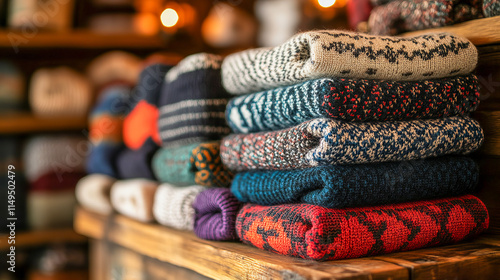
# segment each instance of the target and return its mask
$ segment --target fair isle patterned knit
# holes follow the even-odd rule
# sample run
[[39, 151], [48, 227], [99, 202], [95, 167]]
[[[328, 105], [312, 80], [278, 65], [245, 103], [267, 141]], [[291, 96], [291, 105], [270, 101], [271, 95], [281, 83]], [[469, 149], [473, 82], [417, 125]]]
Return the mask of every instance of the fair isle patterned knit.
[[474, 191], [479, 179], [479, 166], [468, 156], [445, 156], [420, 160], [349, 165], [330, 165], [294, 170], [269, 170], [242, 172], [236, 174], [231, 187], [231, 191], [240, 201], [254, 203], [261, 205], [274, 205], [294, 203], [305, 203], [330, 208], [340, 208], [378, 205], [439, 198], [468, 194]]
[[487, 17], [492, 17], [500, 15], [500, 1], [498, 0], [483, 0], [483, 7], [482, 5], [483, 10], [483, 14]]
[[191, 144], [175, 148], [162, 148], [155, 153], [152, 160], [152, 168], [156, 177], [161, 182], [166, 182], [178, 185], [192, 185], [196, 184], [211, 187], [228, 187], [234, 175], [222, 164], [220, 156], [220, 141], [213, 141], [215, 142], [197, 143]]
[[478, 198], [471, 195], [457, 197], [380, 206], [342, 209], [330, 209], [307, 204], [292, 204], [272, 206], [262, 206], [248, 203], [239, 211], [236, 222], [236, 232], [243, 242], [274, 253], [322, 261], [370, 256], [454, 243], [476, 236], [487, 229], [489, 225], [489, 217], [487, 208]]
[[402, 0], [400, 1], [392, 1], [382, 6], [375, 7], [371, 12], [368, 22], [371, 34], [380, 35], [394, 35], [405, 32], [440, 27], [454, 24], [469, 20], [483, 17], [481, 6], [482, 1], [476, 0]]
[[473, 71], [477, 63], [477, 50], [468, 39], [444, 33], [424, 35], [411, 38], [399, 38], [367, 35], [358, 33], [332, 30], [307, 32], [296, 35], [282, 45], [274, 48], [263, 48], [247, 50], [227, 56], [222, 65], [222, 82], [227, 91], [233, 94], [245, 94], [299, 83], [310, 79], [340, 77], [346, 78], [379, 79], [410, 81], [447, 77], [468, 74]]
[[171, 227], [176, 229], [187, 230], [193, 230], [195, 215], [195, 211], [193, 207], [193, 203], [198, 194], [207, 189], [201, 186], [178, 187], [167, 183], [164, 183], [158, 187], [154, 199], [153, 210], [153, 214], [157, 222], [162, 225]]
[[441, 119], [382, 122], [366, 122], [356, 123], [325, 119], [316, 119], [284, 130], [249, 134], [237, 134], [228, 136], [223, 139], [221, 145], [221, 157], [224, 164], [232, 171], [240, 171], [262, 169], [284, 170], [334, 164], [344, 164], [411, 160], [453, 154], [467, 154], [477, 149], [483, 142], [483, 132], [478, 122], [468, 117], [452, 117]]
[[218, 140], [231, 131], [225, 122], [224, 111], [230, 96], [222, 87], [220, 66], [222, 61], [220, 56], [202, 53], [186, 57], [166, 74], [159, 101], [159, 116], [158, 124], [162, 146], [167, 147], [179, 146], [197, 142]]
[[388, 121], [447, 117], [456, 115], [463, 116], [475, 110], [479, 103], [479, 87], [476, 75], [471, 75], [431, 80], [403, 82], [395, 81], [357, 80], [339, 78], [310, 80], [303, 83], [287, 87], [283, 87], [244, 96], [233, 98], [229, 103], [226, 109], [226, 120], [234, 133], [244, 133], [274, 130], [290, 127], [315, 118], [328, 118], [349, 121]]

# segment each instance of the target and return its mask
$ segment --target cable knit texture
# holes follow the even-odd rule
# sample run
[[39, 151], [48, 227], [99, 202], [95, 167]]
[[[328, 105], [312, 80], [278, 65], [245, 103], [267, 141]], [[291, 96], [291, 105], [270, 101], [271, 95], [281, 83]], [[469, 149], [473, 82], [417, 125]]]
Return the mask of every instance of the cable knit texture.
[[155, 195], [153, 209], [154, 216], [157, 222], [163, 225], [182, 230], [193, 230], [195, 211], [193, 207], [193, 203], [197, 195], [207, 188], [199, 186], [180, 187], [165, 183], [160, 185]]
[[275, 253], [315, 260], [331, 260], [362, 257], [409, 250], [458, 242], [475, 236], [487, 229], [489, 224], [488, 210], [479, 199], [471, 195], [459, 197], [373, 207], [351, 208], [342, 210], [325, 208], [307, 204], [293, 204], [274, 206], [245, 205], [239, 212], [236, 223], [237, 234], [243, 242]]
[[483, 142], [483, 132], [478, 122], [468, 117], [452, 117], [442, 119], [405, 121], [356, 123], [325, 119], [316, 119], [291, 128], [278, 131], [248, 134], [237, 134], [228, 136], [223, 139], [221, 145], [221, 157], [224, 164], [232, 171], [240, 171], [256, 169], [279, 169], [283, 170], [325, 165], [413, 160], [450, 154], [467, 154], [477, 149]]
[[315, 118], [328, 118], [349, 121], [383, 121], [437, 118], [459, 115], [463, 116], [475, 110], [479, 103], [479, 88], [477, 77], [471, 74], [466, 76], [410, 82], [342, 79], [318, 79], [287, 87], [283, 87], [235, 98], [230, 101], [226, 109], [226, 119], [233, 132], [244, 133], [274, 130], [290, 127]]
[[256, 171], [237, 173], [231, 185], [231, 190], [240, 201], [254, 203], [262, 205], [273, 205], [293, 203], [305, 203], [330, 208], [339, 208], [369, 206], [463, 195], [473, 192], [478, 182], [479, 174], [479, 168], [473, 160], [467, 157], [457, 157], [448, 156], [421, 160], [350, 165], [331, 165], [302, 169], [282, 171]]
[[223, 188], [214, 188], [212, 189], [207, 189], [199, 194], [194, 201], [193, 206], [196, 212], [195, 216], [194, 229], [195, 234], [202, 239], [224, 241], [238, 239], [235, 230], [235, 223], [237, 214], [240, 207], [240, 203], [234, 196], [229, 189]]
[[399, 1], [392, 1], [384, 5], [373, 8], [368, 23], [371, 34], [382, 35], [394, 35], [405, 32], [440, 27], [454, 24], [469, 20], [483, 17], [481, 5], [482, 1], [478, 0], [403, 0]]
[[191, 185], [196, 184], [204, 186], [219, 187], [228, 187], [234, 175], [223, 165], [220, 155], [220, 141], [191, 144], [176, 148], [162, 148], [154, 154], [152, 165], [153, 171], [160, 182], [167, 182], [179, 185]]
[[333, 77], [411, 81], [455, 76], [472, 73], [477, 63], [477, 50], [469, 40], [445, 33], [419, 36], [411, 38], [399, 38], [368, 35], [357, 33], [333, 30], [307, 32], [296, 35], [282, 45], [274, 48], [266, 48], [252, 49], [230, 55], [226, 57], [222, 65], [222, 76], [223, 84], [227, 91], [233, 94], [245, 94], [295, 84], [315, 78], [329, 78]]
[[222, 59], [220, 56], [202, 53], [186, 57], [166, 74], [159, 101], [159, 116], [158, 125], [163, 147], [179, 146], [197, 142], [217, 140], [231, 131], [225, 122], [224, 113], [230, 95], [222, 88], [220, 67]]

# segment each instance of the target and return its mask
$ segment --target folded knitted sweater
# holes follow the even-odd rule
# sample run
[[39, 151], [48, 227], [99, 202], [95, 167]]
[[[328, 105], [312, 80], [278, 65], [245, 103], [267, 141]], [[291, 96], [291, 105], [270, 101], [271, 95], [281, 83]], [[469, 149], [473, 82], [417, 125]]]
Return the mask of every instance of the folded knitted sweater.
[[159, 186], [154, 197], [153, 214], [157, 222], [163, 225], [182, 230], [193, 230], [195, 213], [193, 206], [193, 202], [199, 193], [200, 193], [207, 188], [200, 186], [179, 187], [166, 183]]
[[411, 81], [455, 76], [471, 73], [477, 64], [477, 49], [467, 39], [444, 33], [419, 36], [411, 38], [401, 38], [374, 36], [350, 32], [333, 30], [313, 31], [298, 34], [283, 44], [274, 48], [266, 48], [252, 49], [230, 55], [226, 57], [222, 64], [222, 82], [227, 91], [233, 94], [245, 94], [299, 83], [310, 79], [334, 77]]
[[221, 80], [221, 65], [222, 57], [204, 53], [187, 56], [166, 74], [159, 98], [159, 114], [158, 125], [162, 146], [179, 146], [197, 142], [217, 140], [231, 131], [225, 122], [224, 111], [230, 96], [224, 89]]
[[233, 175], [223, 164], [220, 157], [220, 141], [203, 143], [196, 143], [174, 148], [162, 148], [157, 151], [153, 157], [152, 164], [152, 169], [158, 181], [171, 183], [179, 185], [192, 185], [196, 184], [204, 186], [221, 187], [227, 187], [231, 182]]
[[371, 34], [382, 35], [394, 35], [409, 31], [420, 30], [439, 27], [450, 25], [469, 20], [483, 17], [482, 10], [482, 1], [478, 0], [399, 0], [397, 1], [391, 1], [384, 5], [373, 8], [368, 22]]
[[275, 253], [316, 260], [331, 260], [362, 257], [416, 249], [453, 243], [473, 237], [487, 229], [489, 224], [488, 212], [484, 204], [471, 194], [459, 197], [382, 206], [342, 209], [330, 209], [307, 204], [293, 204], [274, 206], [245, 205], [238, 214], [236, 225], [237, 234], [243, 242]]
[[193, 207], [195, 211], [194, 231], [197, 236], [203, 239], [224, 241], [237, 239], [235, 228], [236, 217], [241, 204], [234, 196], [228, 188], [211, 188], [204, 191], [197, 195], [193, 203]]
[[235, 98], [230, 101], [226, 109], [226, 119], [233, 132], [244, 133], [274, 130], [293, 126], [315, 118], [329, 118], [350, 121], [380, 121], [403, 120], [430, 118], [439, 118], [457, 115], [463, 116], [475, 110], [479, 103], [479, 88], [477, 77], [472, 74], [470, 75], [431, 80], [406, 82], [394, 81], [360, 80], [333, 78], [312, 80], [287, 87], [283, 87]]
[[356, 123], [325, 119], [315, 119], [287, 129], [269, 132], [231, 135], [224, 138], [221, 143], [221, 157], [223, 162], [230, 170], [239, 171], [258, 169], [279, 169], [283, 170], [333, 164], [343, 164], [409, 160], [440, 156], [448, 154], [467, 154], [477, 149], [483, 143], [483, 132], [478, 122], [468, 117], [449, 117], [451, 118], [424, 120]]
[[273, 205], [293, 203], [305, 203], [330, 208], [338, 208], [368, 206], [438, 198], [463, 195], [473, 192], [478, 181], [479, 175], [479, 169], [476, 163], [471, 158], [463, 156], [447, 156], [422, 160], [351, 165], [331, 165], [292, 170], [254, 171], [237, 173], [231, 185], [231, 191], [240, 201], [254, 203], [262, 205]]

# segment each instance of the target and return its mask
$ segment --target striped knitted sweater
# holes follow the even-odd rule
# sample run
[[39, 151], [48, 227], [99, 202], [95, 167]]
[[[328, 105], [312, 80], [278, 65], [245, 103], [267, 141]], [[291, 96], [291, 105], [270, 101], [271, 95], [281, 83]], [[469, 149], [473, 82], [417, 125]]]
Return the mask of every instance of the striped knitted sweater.
[[335, 30], [306, 32], [296, 35], [282, 45], [274, 48], [266, 48], [252, 49], [229, 55], [222, 63], [222, 82], [227, 91], [233, 94], [245, 94], [299, 83], [311, 79], [336, 77], [370, 79], [380, 79], [410, 81], [448, 77], [467, 74], [473, 71], [477, 63], [477, 50], [467, 39], [444, 33], [426, 35], [410, 38], [401, 38], [374, 36]]
[[315, 260], [331, 260], [362, 257], [416, 249], [458, 242], [475, 236], [487, 229], [489, 224], [489, 216], [485, 205], [477, 198], [471, 195], [459, 197], [382, 206], [342, 209], [329, 209], [307, 204], [293, 204], [274, 206], [245, 205], [239, 212], [236, 222], [236, 232], [243, 242], [275, 253]]
[[329, 118], [350, 121], [381, 121], [404, 120], [428, 118], [439, 118], [457, 115], [463, 116], [475, 110], [479, 103], [479, 88], [477, 77], [472, 75], [432, 80], [404, 82], [395, 81], [359, 80], [338, 78], [310, 80], [305, 82], [287, 87], [283, 87], [235, 98], [230, 101], [226, 109], [226, 119], [233, 132], [244, 133], [274, 130], [290, 127], [315, 118]]
[[293, 170], [259, 171], [242, 172], [236, 174], [231, 186], [231, 191], [240, 201], [254, 203], [262, 205], [273, 205], [295, 203], [305, 203], [330, 208], [339, 208], [368, 206], [438, 198], [463, 195], [473, 192], [478, 181], [479, 175], [479, 169], [476, 163], [468, 157], [445, 156], [431, 159], [397, 162], [376, 163], [353, 165], [331, 165]]
[[160, 148], [153, 157], [152, 164], [153, 171], [158, 181], [171, 183], [179, 185], [192, 185], [196, 184], [204, 186], [217, 187], [227, 187], [232, 180], [233, 174], [223, 164], [220, 157], [220, 141], [213, 141], [215, 142], [197, 143], [191, 144], [175, 148]]
[[158, 126], [163, 147], [180, 146], [198, 142], [217, 140], [231, 131], [226, 124], [224, 114], [225, 108], [230, 97], [221, 85], [221, 72], [220, 68], [222, 59], [220, 56], [203, 53], [187, 56], [176, 66], [167, 72], [159, 99], [159, 113]]
[[282, 130], [262, 133], [238, 134], [228, 136], [223, 139], [221, 145], [221, 157], [224, 164], [233, 171], [239, 171], [259, 169], [279, 169], [283, 170], [333, 164], [344, 164], [411, 160], [453, 154], [467, 154], [477, 149], [483, 143], [483, 132], [478, 122], [468, 117], [452, 117], [441, 119], [404, 121], [352, 123], [326, 119], [317, 119], [303, 123], [297, 126]]

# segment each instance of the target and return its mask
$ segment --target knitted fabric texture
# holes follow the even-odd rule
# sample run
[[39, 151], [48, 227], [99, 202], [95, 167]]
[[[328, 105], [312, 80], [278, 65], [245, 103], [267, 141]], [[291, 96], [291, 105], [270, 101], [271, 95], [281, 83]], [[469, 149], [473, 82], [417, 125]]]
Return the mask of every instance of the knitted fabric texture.
[[87, 172], [103, 174], [118, 178], [116, 167], [116, 157], [123, 148], [122, 133], [123, 119], [127, 112], [127, 103], [129, 99], [130, 92], [130, 88], [122, 85], [107, 88], [100, 97], [96, 105], [93, 109], [89, 117], [89, 138], [94, 146], [87, 159]]
[[498, 0], [483, 0], [483, 4], [482, 8], [483, 10], [483, 14], [487, 17], [492, 17], [500, 15], [500, 1]]
[[176, 148], [162, 148], [155, 153], [152, 162], [152, 170], [160, 182], [167, 182], [179, 185], [191, 185], [196, 184], [204, 186], [221, 187], [228, 187], [234, 175], [224, 166], [220, 157], [220, 140], [213, 142], [191, 144]]
[[236, 217], [241, 204], [234, 196], [229, 189], [223, 188], [215, 188], [211, 189], [207, 189], [199, 194], [194, 201], [193, 206], [196, 213], [195, 215], [194, 230], [195, 234], [202, 239], [223, 241], [237, 239], [235, 228]]
[[159, 137], [158, 128], [158, 120], [159, 114], [157, 106], [161, 88], [165, 75], [172, 66], [161, 64], [154, 64], [147, 67], [141, 72], [138, 83], [132, 96], [129, 102], [136, 104], [124, 120], [123, 125], [123, 140], [127, 147], [135, 150], [140, 148], [148, 138], [152, 138], [158, 145], [162, 145]]
[[160, 147], [149, 137], [138, 150], [133, 150], [128, 148], [124, 148], [116, 157], [116, 168], [118, 176], [123, 179], [142, 178], [156, 180], [151, 168], [151, 164], [153, 156]]
[[293, 203], [305, 203], [330, 208], [339, 208], [369, 206], [463, 195], [473, 192], [478, 182], [479, 174], [479, 168], [473, 160], [467, 157], [457, 157], [447, 156], [422, 160], [351, 165], [329, 165], [304, 169], [281, 171], [256, 171], [237, 173], [231, 185], [231, 191], [240, 201], [255, 203], [261, 205], [273, 205]]
[[315, 118], [329, 118], [350, 121], [382, 121], [405, 120], [429, 118], [439, 118], [457, 115], [463, 116], [475, 110], [479, 103], [479, 87], [476, 75], [468, 75], [441, 79], [410, 82], [342, 79], [318, 79], [287, 87], [278, 88], [232, 99], [226, 109], [226, 119], [233, 132], [244, 133], [274, 130], [290, 127]]
[[232, 171], [240, 171], [256, 169], [291, 169], [333, 164], [343, 164], [409, 160], [440, 156], [448, 154], [467, 154], [477, 149], [483, 143], [483, 132], [478, 122], [468, 117], [451, 117], [443, 119], [404, 121], [382, 122], [352, 123], [326, 119], [316, 119], [291, 128], [278, 131], [260, 133], [231, 135], [223, 139], [221, 145], [221, 157], [224, 164]]
[[105, 215], [110, 214], [113, 210], [111, 205], [110, 196], [110, 191], [112, 186], [116, 181], [116, 179], [105, 175], [97, 174], [91, 174], [81, 179], [76, 186], [75, 192], [77, 201], [84, 207], [88, 210], [99, 213]]
[[86, 77], [79, 73], [67, 67], [58, 67], [60, 68], [49, 69], [43, 68], [38, 70], [33, 73], [30, 84], [29, 100], [33, 113], [40, 116], [76, 116], [83, 117], [88, 111], [92, 101], [92, 89], [90, 84]]
[[37, 136], [28, 140], [24, 148], [22, 156], [23, 160], [26, 179], [31, 183], [35, 181], [45, 174], [50, 173], [56, 173], [62, 180], [62, 174], [75, 173], [82, 174], [85, 170], [85, 156], [89, 149], [89, 143], [85, 138], [77, 136], [64, 136], [46, 135], [44, 136]]
[[129, 180], [119, 180], [114, 183], [111, 188], [110, 197], [113, 208], [118, 212], [133, 219], [144, 222], [149, 222], [153, 221], [153, 203], [156, 190], [158, 186], [158, 183], [154, 181], [143, 179], [131, 179]]
[[179, 187], [166, 183], [164, 183], [158, 187], [158, 189], [155, 195], [153, 209], [154, 216], [157, 222], [163, 225], [182, 230], [193, 230], [195, 211], [193, 207], [193, 203], [197, 195], [207, 188], [200, 186]]
[[372, 11], [368, 23], [371, 34], [382, 35], [393, 35], [409, 31], [420, 30], [445, 26], [450, 25], [469, 20], [482, 17], [481, 0], [402, 0], [400, 1], [392, 1], [386, 5], [375, 7]]
[[351, 208], [342, 210], [325, 208], [306, 204], [294, 204], [275, 206], [246, 205], [240, 210], [236, 222], [236, 232], [243, 242], [275, 253], [319, 261], [362, 257], [416, 249], [458, 242], [475, 236], [488, 228], [489, 218], [487, 209], [479, 199], [471, 195], [459, 197], [373, 207]]
[[29, 192], [27, 196], [27, 219], [30, 230], [36, 230], [60, 228], [68, 228], [72, 227], [73, 221], [73, 212], [77, 204], [76, 201], [73, 190], [65, 190], [67, 191], [51, 192]]
[[78, 181], [87, 174], [83, 172], [63, 172], [59, 173], [50, 171], [38, 177], [34, 182], [30, 182], [29, 191], [36, 191], [53, 192], [69, 190], [74, 190], [75, 187]]
[[436, 34], [407, 38], [398, 38], [366, 35], [349, 32], [333, 30], [329, 31], [314, 31], [298, 34], [282, 45], [271, 49], [267, 48], [253, 49], [233, 54], [226, 57], [222, 65], [222, 74], [223, 84], [227, 91], [233, 94], [245, 94], [295, 84], [315, 78], [327, 78], [336, 77], [370, 79], [382, 79], [408, 81], [438, 78], [467, 74], [473, 71], [477, 63], [477, 49], [467, 39], [448, 34]]
[[198, 142], [218, 140], [223, 136], [229, 134], [230, 130], [225, 121], [224, 112], [230, 95], [222, 88], [220, 68], [222, 57], [201, 53], [188, 56], [166, 74], [159, 102], [160, 115], [158, 125], [163, 146], [178, 146]]

